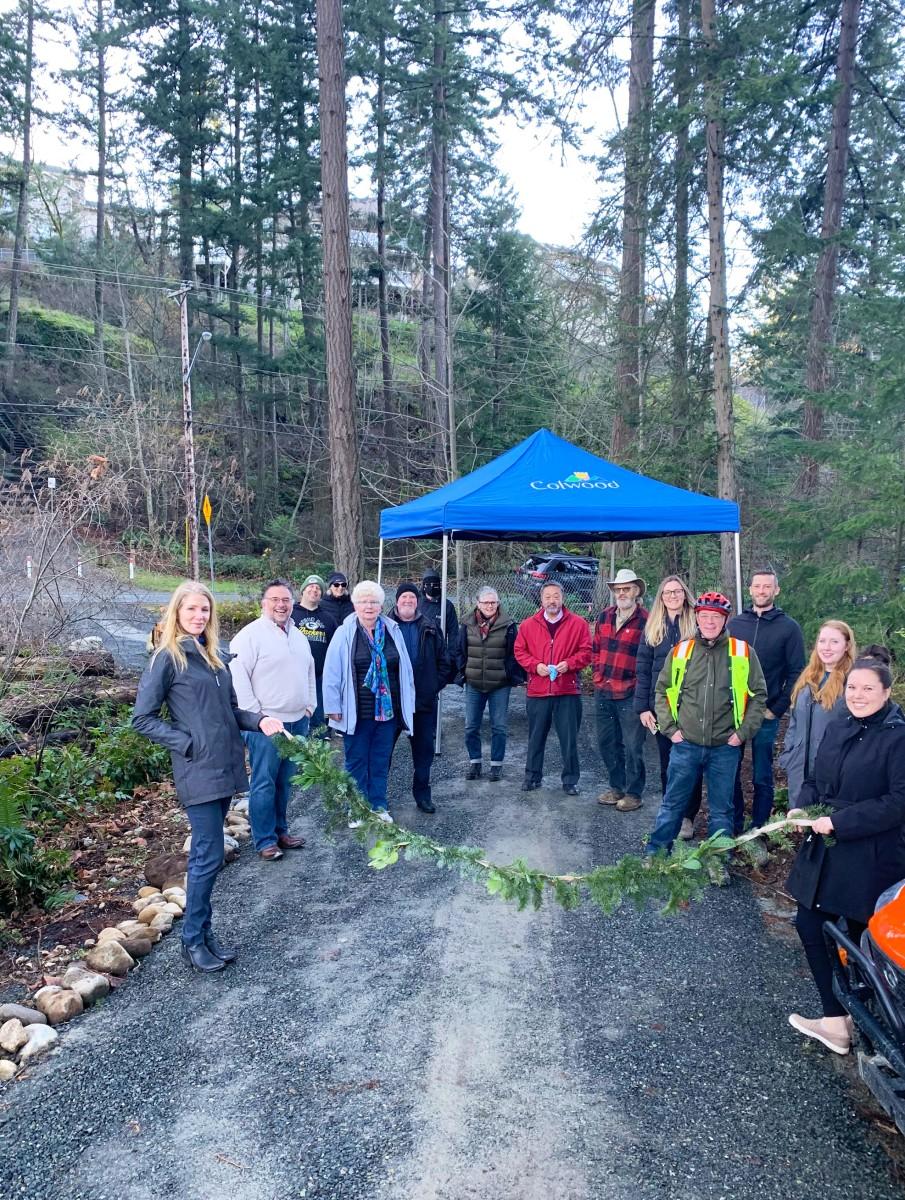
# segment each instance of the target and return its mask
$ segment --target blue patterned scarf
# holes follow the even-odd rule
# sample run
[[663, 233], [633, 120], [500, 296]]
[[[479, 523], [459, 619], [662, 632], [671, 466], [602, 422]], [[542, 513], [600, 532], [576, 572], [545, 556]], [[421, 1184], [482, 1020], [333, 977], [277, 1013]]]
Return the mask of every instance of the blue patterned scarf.
[[369, 632], [362, 624], [361, 627], [365, 635], [371, 655], [371, 664], [363, 682], [374, 694], [375, 713], [373, 718], [379, 722], [394, 720], [394, 714], [386, 658], [384, 652], [386, 629], [383, 619], [378, 616], [373, 636]]

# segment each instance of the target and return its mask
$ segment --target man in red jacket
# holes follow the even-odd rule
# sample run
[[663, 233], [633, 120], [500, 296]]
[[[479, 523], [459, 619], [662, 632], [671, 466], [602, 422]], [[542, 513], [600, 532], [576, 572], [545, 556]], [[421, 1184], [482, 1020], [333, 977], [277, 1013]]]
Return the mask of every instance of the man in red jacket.
[[562, 788], [567, 795], [577, 795], [580, 772], [577, 748], [577, 738], [582, 714], [579, 673], [591, 660], [590, 632], [586, 622], [563, 607], [563, 593], [559, 584], [549, 583], [541, 591], [541, 611], [521, 623], [514, 647], [515, 658], [528, 674], [526, 707], [528, 720], [528, 746], [522, 791], [529, 792], [541, 788], [546, 741], [552, 724], [556, 729], [563, 759]]

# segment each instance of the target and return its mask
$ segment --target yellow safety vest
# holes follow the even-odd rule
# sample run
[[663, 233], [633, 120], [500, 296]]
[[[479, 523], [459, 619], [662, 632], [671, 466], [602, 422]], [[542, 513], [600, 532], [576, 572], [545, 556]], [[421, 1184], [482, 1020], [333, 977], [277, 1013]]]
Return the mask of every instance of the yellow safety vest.
[[[750, 647], [744, 640], [729, 636], [728, 649], [730, 660], [730, 683], [733, 707], [733, 722], [736, 729], [740, 727], [745, 715], [749, 698], [754, 694], [748, 688], [750, 669]], [[671, 657], [671, 682], [665, 694], [673, 720], [678, 721], [679, 701], [686, 668], [695, 644], [695, 639], [686, 639], [676, 644]]]

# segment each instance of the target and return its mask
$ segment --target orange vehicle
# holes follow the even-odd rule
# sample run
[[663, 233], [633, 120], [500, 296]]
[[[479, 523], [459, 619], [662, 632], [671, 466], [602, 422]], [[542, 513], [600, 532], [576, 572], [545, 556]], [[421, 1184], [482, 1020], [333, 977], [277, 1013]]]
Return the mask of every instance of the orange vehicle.
[[901, 1133], [905, 1134], [905, 885], [904, 881], [884, 894], [858, 945], [834, 924], [827, 921], [824, 930], [834, 961], [834, 992], [852, 1018], [859, 1036], [858, 1059], [859, 1074], [875, 1097], [894, 1121]]

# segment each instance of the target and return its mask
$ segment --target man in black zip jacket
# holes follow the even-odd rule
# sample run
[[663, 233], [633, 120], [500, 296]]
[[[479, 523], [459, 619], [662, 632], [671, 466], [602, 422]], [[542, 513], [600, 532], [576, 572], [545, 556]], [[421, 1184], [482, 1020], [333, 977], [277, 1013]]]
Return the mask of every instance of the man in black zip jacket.
[[431, 792], [430, 776], [434, 755], [439, 692], [454, 679], [455, 668], [447, 650], [442, 632], [436, 622], [418, 611], [420, 597], [416, 584], [402, 582], [396, 592], [396, 605], [390, 615], [397, 622], [412, 664], [416, 698], [411, 745], [413, 764], [412, 792], [417, 806], [422, 812], [435, 813]]
[[[773, 754], [780, 720], [790, 706], [791, 689], [805, 665], [805, 651], [802, 631], [798, 623], [786, 614], [774, 602], [780, 591], [778, 579], [772, 568], [758, 568], [751, 575], [749, 589], [752, 605], [729, 621], [728, 628], [730, 635], [743, 639], [755, 650], [762, 667], [767, 687], [767, 708], [763, 723], [751, 743], [753, 783], [752, 825], [759, 828], [769, 820], [774, 800]], [[744, 821], [744, 803], [740, 777], [741, 762], [736, 778], [734, 797], [734, 834], [742, 833]]]

